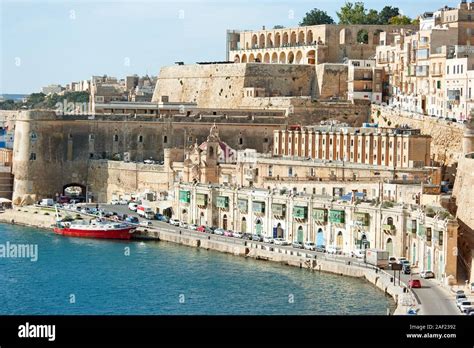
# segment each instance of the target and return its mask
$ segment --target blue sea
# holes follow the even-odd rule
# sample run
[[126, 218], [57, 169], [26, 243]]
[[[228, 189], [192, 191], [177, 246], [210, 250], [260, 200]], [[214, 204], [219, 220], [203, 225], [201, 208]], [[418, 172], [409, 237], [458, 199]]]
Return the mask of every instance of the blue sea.
[[0, 94], [0, 101], [5, 100], [14, 100], [16, 101], [21, 100], [25, 97], [29, 95], [27, 94]]
[[221, 314], [234, 315], [261, 314], [265, 315], [284, 314], [319, 315], [347, 314], [358, 315], [385, 315], [388, 308], [394, 309], [394, 302], [366, 281], [312, 271], [210, 251], [163, 242], [111, 241], [62, 237], [48, 231], [5, 224], [0, 224], [0, 245], [29, 244], [38, 247], [37, 262], [24, 258], [11, 258], [0, 257], [0, 314]]

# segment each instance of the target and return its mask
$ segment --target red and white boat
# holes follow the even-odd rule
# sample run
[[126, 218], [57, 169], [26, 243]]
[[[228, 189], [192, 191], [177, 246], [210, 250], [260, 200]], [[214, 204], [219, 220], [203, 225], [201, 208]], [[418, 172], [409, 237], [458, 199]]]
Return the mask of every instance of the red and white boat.
[[75, 237], [108, 239], [116, 239], [129, 240], [135, 231], [135, 227], [127, 224], [114, 222], [102, 221], [100, 219], [97, 221], [95, 220], [88, 223], [74, 221], [70, 222], [57, 222], [54, 232], [60, 235]]

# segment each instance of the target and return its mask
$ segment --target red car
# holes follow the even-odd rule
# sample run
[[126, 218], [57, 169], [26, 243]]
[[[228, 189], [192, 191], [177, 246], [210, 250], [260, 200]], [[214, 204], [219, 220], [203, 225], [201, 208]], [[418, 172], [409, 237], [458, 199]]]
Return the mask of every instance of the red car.
[[202, 226], [197, 227], [196, 231], [203, 232], [208, 232], [208, 228], [204, 225], [200, 225]]
[[408, 284], [410, 288], [421, 288], [421, 283], [419, 279], [411, 279]]

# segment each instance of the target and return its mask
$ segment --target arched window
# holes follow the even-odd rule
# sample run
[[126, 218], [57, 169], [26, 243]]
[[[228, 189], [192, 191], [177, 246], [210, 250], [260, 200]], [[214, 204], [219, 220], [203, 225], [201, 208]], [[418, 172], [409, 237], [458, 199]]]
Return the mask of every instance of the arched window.
[[138, 137], [138, 141], [139, 143], [143, 143], [143, 135], [139, 135]]
[[388, 217], [387, 220], [387, 224], [389, 225], [393, 225], [393, 218], [392, 217]]
[[211, 157], [211, 159], [214, 155], [214, 149], [211, 145], [209, 148], [209, 157]]
[[227, 225], [228, 221], [227, 216], [228, 215], [224, 214], [222, 222], [222, 228], [225, 230], [227, 230]]
[[166, 135], [163, 137], [163, 143], [167, 143], [168, 139]]
[[115, 142], [118, 142], [118, 136], [116, 133], [113, 137], [113, 141]]

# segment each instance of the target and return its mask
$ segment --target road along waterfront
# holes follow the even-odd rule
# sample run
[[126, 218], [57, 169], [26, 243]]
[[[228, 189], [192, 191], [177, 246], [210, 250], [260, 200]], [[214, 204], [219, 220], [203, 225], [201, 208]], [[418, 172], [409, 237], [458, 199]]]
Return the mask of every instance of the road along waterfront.
[[[247, 241], [228, 237], [212, 235], [175, 227], [158, 221], [153, 221], [153, 226], [138, 233], [137, 238], [167, 241], [208, 250], [215, 250], [256, 259], [273, 261], [292, 266], [309, 269], [316, 272], [326, 272], [358, 278], [364, 278], [392, 297], [398, 305], [394, 314], [405, 314], [409, 307], [420, 308], [420, 303], [402, 281], [398, 286], [398, 282], [392, 283], [392, 275], [380, 270], [375, 269], [355, 259], [344, 257], [337, 257], [309, 251], [251, 241]], [[8, 210], [0, 215], [0, 221], [16, 223], [47, 228], [55, 221], [52, 215], [46, 215], [34, 207]], [[126, 207], [100, 205], [108, 210], [124, 210]], [[448, 314], [458, 314], [454, 312]]]

